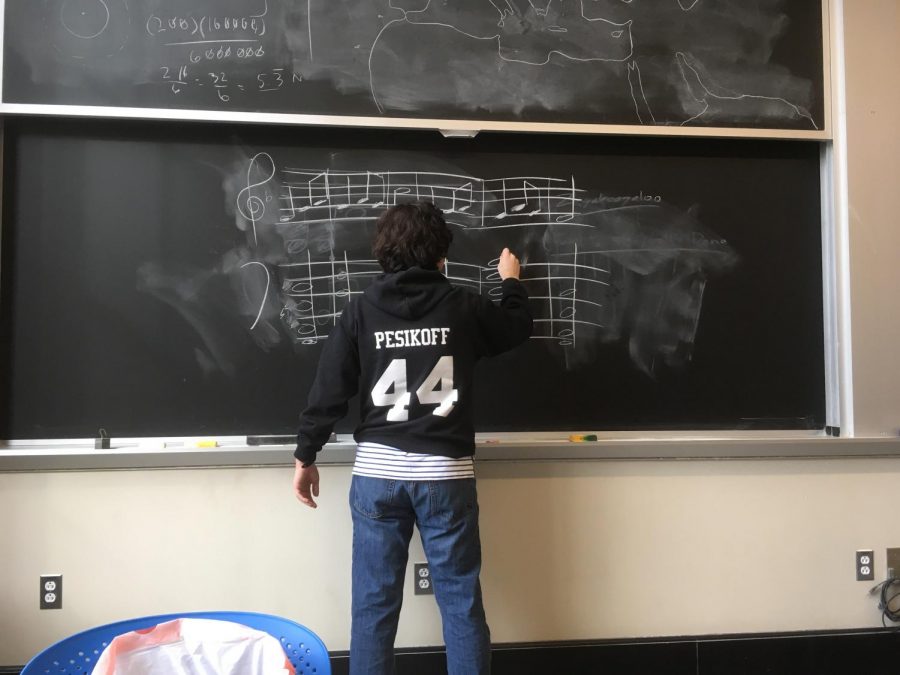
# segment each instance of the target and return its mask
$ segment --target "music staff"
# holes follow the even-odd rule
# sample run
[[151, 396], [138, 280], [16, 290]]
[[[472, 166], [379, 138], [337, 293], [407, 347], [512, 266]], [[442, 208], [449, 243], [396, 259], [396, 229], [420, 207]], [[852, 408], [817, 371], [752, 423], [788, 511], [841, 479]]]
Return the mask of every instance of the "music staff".
[[304, 214], [313, 211], [316, 217], [325, 220], [341, 219], [340, 212], [351, 207], [379, 211], [403, 201], [427, 199], [443, 210], [455, 225], [463, 227], [494, 227], [513, 217], [519, 218], [512, 226], [542, 224], [520, 221], [542, 215], [546, 222], [565, 223], [574, 220], [584, 191], [576, 187], [574, 177], [566, 179], [546, 177], [508, 177], [493, 179], [482, 179], [467, 175], [434, 172], [360, 171], [321, 171], [298, 169], [283, 169], [279, 222], [290, 223], [300, 218], [310, 223]]
[[[280, 168], [268, 153], [258, 153], [250, 159], [243, 188], [237, 196], [237, 211], [253, 235], [252, 246], [259, 246], [258, 230], [261, 224], [281, 238], [287, 261], [277, 265], [272, 283], [282, 301], [281, 318], [296, 341], [307, 346], [323, 341], [352, 296], [361, 294], [372, 278], [382, 272], [375, 261], [353, 255], [334, 241], [335, 226], [371, 226], [385, 208], [405, 200], [431, 199], [463, 234], [507, 228], [542, 228], [547, 232], [558, 232], [572, 228], [596, 228], [590, 216], [597, 213], [598, 197], [577, 186], [574, 177], [530, 176], [482, 178], [466, 174], [434, 171], [390, 171]], [[595, 336], [615, 313], [614, 296], [610, 294], [612, 260], [602, 252], [579, 249], [576, 239], [563, 250], [547, 251], [543, 259], [527, 261], [522, 266], [522, 281], [528, 289], [535, 319], [535, 339], [553, 341], [563, 347], [575, 347], [582, 335]], [[497, 299], [500, 288], [495, 261], [447, 260], [444, 273], [451, 282]], [[657, 208], [655, 201], [643, 208]]]

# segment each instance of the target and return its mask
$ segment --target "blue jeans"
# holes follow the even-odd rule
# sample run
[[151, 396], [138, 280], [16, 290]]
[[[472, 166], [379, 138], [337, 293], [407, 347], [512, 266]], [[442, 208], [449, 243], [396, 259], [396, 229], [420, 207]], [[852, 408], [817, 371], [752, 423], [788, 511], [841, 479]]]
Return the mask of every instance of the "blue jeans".
[[352, 586], [352, 617], [350, 659], [350, 675], [391, 675], [395, 673], [394, 644], [402, 601], [409, 545], [415, 523], [418, 527], [432, 578], [436, 598], [441, 614], [447, 655], [448, 675], [488, 675], [490, 671], [490, 636], [484, 613], [479, 577], [481, 562], [477, 496], [474, 479], [435, 481], [401, 481], [353, 475], [349, 499], [353, 522]]

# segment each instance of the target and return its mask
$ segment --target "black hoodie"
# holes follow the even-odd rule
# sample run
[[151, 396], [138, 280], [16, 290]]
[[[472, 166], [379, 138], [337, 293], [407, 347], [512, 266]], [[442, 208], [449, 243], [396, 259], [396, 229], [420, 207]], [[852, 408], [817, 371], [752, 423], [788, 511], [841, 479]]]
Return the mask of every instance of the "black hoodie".
[[357, 442], [377, 442], [409, 452], [456, 457], [472, 455], [475, 451], [472, 399], [474, 365], [480, 357], [497, 355], [522, 343], [531, 335], [532, 321], [526, 290], [516, 278], [502, 281], [500, 306], [466, 289], [453, 286], [440, 271], [411, 268], [400, 272], [380, 275], [361, 297], [348, 303], [328, 337], [308, 399], [308, 406], [301, 415], [295, 458], [306, 464], [312, 462], [332, 432], [334, 424], [347, 413], [349, 399], [360, 391], [360, 422], [353, 435]]

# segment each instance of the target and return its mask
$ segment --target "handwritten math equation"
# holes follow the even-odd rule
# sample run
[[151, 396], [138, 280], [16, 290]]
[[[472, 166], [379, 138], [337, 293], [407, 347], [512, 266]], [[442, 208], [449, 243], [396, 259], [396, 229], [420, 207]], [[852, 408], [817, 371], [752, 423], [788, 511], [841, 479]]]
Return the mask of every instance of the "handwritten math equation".
[[238, 15], [198, 15], [191, 13], [158, 15], [152, 13], [145, 21], [145, 33], [167, 55], [167, 62], [159, 65], [156, 80], [170, 89], [172, 94], [177, 95], [190, 88], [206, 88], [215, 94], [220, 102], [227, 103], [238, 93], [248, 94], [280, 91], [299, 86], [303, 81], [303, 76], [289, 65], [271, 66], [272, 61], [264, 59], [272, 48], [267, 42], [272, 33], [267, 26], [268, 2], [263, 0], [257, 13]]

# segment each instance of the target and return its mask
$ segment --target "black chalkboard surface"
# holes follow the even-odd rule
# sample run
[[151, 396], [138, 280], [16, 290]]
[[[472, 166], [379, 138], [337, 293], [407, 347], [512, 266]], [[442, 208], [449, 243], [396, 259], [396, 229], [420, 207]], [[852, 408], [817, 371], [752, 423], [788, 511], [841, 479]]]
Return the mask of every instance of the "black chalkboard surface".
[[824, 127], [822, 0], [539, 0], [362, 0], [297, 2], [280, 0], [6, 0], [3, 97], [5, 103], [66, 104], [405, 118], [760, 128], [814, 130]]
[[432, 132], [394, 132], [31, 119], [7, 122], [2, 262], [1, 437], [10, 439], [92, 437], [100, 426], [117, 436], [291, 433], [335, 315], [378, 273], [369, 248], [374, 217], [388, 204], [417, 197], [432, 199], [445, 211], [455, 233], [446, 271], [454, 282], [489, 295], [497, 290], [492, 261], [507, 244], [526, 262], [523, 274], [537, 322], [533, 339], [513, 353], [478, 365], [479, 430], [822, 428], [824, 421], [824, 364], [818, 145], [799, 142], [585, 138], [524, 135], [482, 135], [475, 139], [444, 139]]

